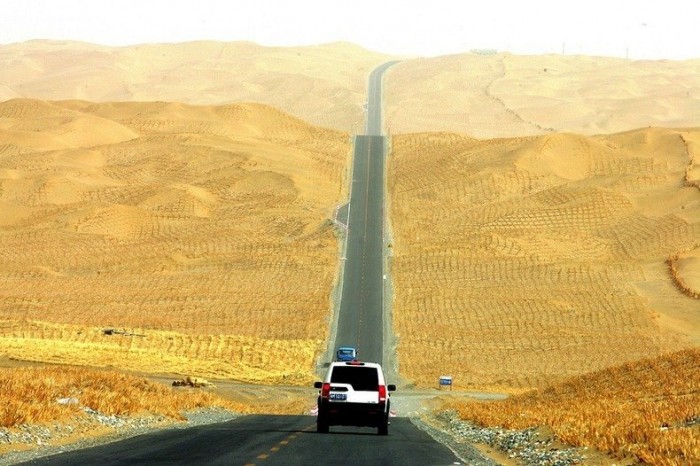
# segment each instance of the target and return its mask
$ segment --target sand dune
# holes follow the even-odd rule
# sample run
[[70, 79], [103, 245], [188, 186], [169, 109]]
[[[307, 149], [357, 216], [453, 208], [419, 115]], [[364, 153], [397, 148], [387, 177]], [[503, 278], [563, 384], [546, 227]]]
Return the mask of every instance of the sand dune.
[[[344, 44], [289, 49], [207, 42], [110, 48], [87, 44], [37, 41], [0, 47], [0, 115], [0, 328], [0, 353], [27, 359], [113, 366], [148, 371], [169, 371], [261, 381], [307, 381], [324, 340], [318, 329], [327, 327], [329, 296], [337, 264], [337, 243], [327, 220], [346, 190], [345, 170], [350, 149], [347, 134], [317, 126], [357, 130], [362, 126], [367, 73], [388, 58]], [[700, 332], [698, 241], [700, 230], [700, 132], [700, 93], [699, 62], [643, 62], [585, 57], [456, 56], [406, 61], [390, 69], [387, 78], [388, 127], [395, 136], [389, 169], [394, 235], [395, 321], [401, 370], [420, 384], [433, 385], [438, 372], [454, 374], [457, 386], [519, 391], [562, 377], [698, 344]], [[128, 329], [148, 336], [105, 339], [103, 327]]]
[[[700, 125], [700, 61], [641, 61], [585, 56], [529, 56], [465, 54], [421, 59], [407, 59], [390, 69], [386, 78], [387, 128], [394, 133], [452, 131], [480, 138], [524, 136], [568, 131], [586, 135], [621, 132], [649, 126], [692, 127]], [[343, 43], [291, 48], [265, 47], [250, 43], [193, 42], [176, 44], [154, 44], [117, 48], [74, 42], [34, 41], [0, 46], [0, 101], [21, 97], [54, 100], [72, 99], [103, 102], [159, 101], [211, 105], [248, 101], [268, 104], [316, 125], [359, 133], [363, 125], [367, 75], [374, 67], [393, 58]]]
[[[0, 103], [0, 209], [0, 297], [0, 353], [20, 359], [117, 367], [154, 372], [178, 372], [261, 381], [308, 381], [318, 353], [323, 349], [330, 296], [337, 264], [337, 243], [328, 219], [346, 192], [344, 176], [349, 150], [348, 134], [314, 127], [276, 109], [258, 104], [195, 106], [179, 103], [95, 103], [83, 101], [51, 102], [22, 99]], [[104, 337], [103, 328], [125, 329], [146, 337]]]
[[292, 48], [265, 47], [250, 43], [193, 42], [177, 44], [154, 44], [117, 48], [75, 42], [32, 41], [23, 43], [0, 46], [0, 100], [24, 97], [48, 100], [65, 100], [74, 99], [103, 102], [122, 101], [162, 101], [209, 105], [251, 101], [269, 104], [317, 125], [350, 131], [354, 127], [360, 128], [364, 120], [362, 106], [366, 99], [366, 79], [369, 72], [389, 57], [344, 43]]
[[697, 241], [700, 236], [700, 190], [684, 179], [695, 158], [687, 141], [697, 141], [700, 131], [653, 128], [593, 137], [561, 133], [533, 137], [481, 140], [451, 133], [425, 133], [394, 137], [389, 177], [394, 238], [392, 266], [395, 293], [394, 318], [401, 371], [421, 385], [433, 386], [441, 374], [451, 374], [459, 387], [520, 390], [632, 360], [700, 344], [700, 301], [691, 295], [698, 285]]
[[553, 132], [570, 132], [587, 135], [619, 132], [650, 126], [677, 127], [695, 127], [700, 125], [700, 60], [676, 61], [634, 61], [611, 58], [579, 56], [518, 56], [502, 54], [488, 56], [465, 54], [406, 61], [391, 68], [388, 73], [387, 102], [387, 123], [392, 133], [435, 131], [452, 131], [480, 138], [505, 137], [543, 134]]
[[88, 114], [77, 112], [44, 102], [26, 99], [15, 99], [0, 104], [0, 142], [6, 151], [45, 151], [53, 149], [67, 149], [122, 142], [135, 138], [138, 134], [117, 123]]

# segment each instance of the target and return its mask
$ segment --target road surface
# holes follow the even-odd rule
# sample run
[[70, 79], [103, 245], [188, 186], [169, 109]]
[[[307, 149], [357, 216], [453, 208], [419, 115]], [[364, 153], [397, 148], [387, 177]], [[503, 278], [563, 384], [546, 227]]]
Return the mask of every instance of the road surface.
[[[381, 65], [370, 73], [368, 88], [366, 135], [357, 135], [355, 139], [349, 209], [347, 219], [347, 230], [342, 289], [335, 338], [335, 347], [350, 346], [357, 348], [359, 359], [384, 364], [384, 279], [383, 261], [384, 247], [384, 201], [385, 139], [382, 135], [382, 119], [381, 114], [383, 73], [397, 61], [391, 61]], [[334, 355], [334, 348], [330, 348], [329, 354]]]
[[459, 461], [448, 448], [436, 442], [426, 433], [418, 429], [407, 419], [393, 420], [389, 437], [376, 435], [376, 429], [366, 429], [334, 427], [330, 434], [316, 434], [315, 429], [315, 418], [310, 416], [284, 416], [256, 415], [218, 424], [185, 429], [162, 431], [129, 439], [123, 441], [36, 460], [29, 464], [92, 465], [129, 465], [133, 464], [166, 465], [190, 464], [203, 465], [250, 465], [269, 466], [286, 465], [452, 465]]
[[[388, 436], [378, 436], [375, 429], [332, 426], [330, 434], [316, 434], [315, 416], [244, 416], [234, 421], [185, 429], [166, 430], [105, 445], [35, 460], [32, 464], [88, 465], [140, 464], [289, 465], [453, 465], [461, 463], [454, 453], [421, 430], [407, 418], [392, 418]], [[341, 215], [347, 211], [347, 240], [340, 308], [335, 345], [358, 347], [360, 359], [382, 363], [384, 359], [383, 347], [384, 319], [383, 315], [384, 177], [385, 144], [381, 132], [381, 79], [383, 71], [396, 62], [390, 62], [379, 67], [371, 74], [369, 87], [367, 135], [356, 136], [350, 204], [338, 210]], [[396, 406], [403, 405], [398, 398]]]
[[348, 226], [340, 307], [335, 342], [335, 347], [352, 346], [357, 348], [360, 360], [383, 363], [383, 211], [384, 189], [384, 138], [380, 136], [356, 136], [352, 176], [351, 197], [349, 207]]
[[390, 61], [379, 66], [373, 70], [369, 77], [367, 109], [366, 130], [366, 135], [381, 136], [383, 133], [382, 108], [382, 82], [385, 70], [399, 62], [397, 61]]

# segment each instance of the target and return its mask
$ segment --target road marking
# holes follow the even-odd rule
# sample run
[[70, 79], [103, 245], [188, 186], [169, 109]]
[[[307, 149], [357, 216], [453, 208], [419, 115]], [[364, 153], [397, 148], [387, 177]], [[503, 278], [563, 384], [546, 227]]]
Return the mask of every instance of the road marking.
[[371, 156], [372, 140], [370, 137], [368, 141], [367, 159], [366, 182], [365, 204], [365, 208], [364, 237], [366, 241], [367, 235], [368, 211], [370, 182], [369, 184], [370, 174]]
[[369, 207], [370, 176], [372, 142], [373, 138], [367, 138], [367, 151], [366, 164], [365, 183], [366, 187], [365, 191], [364, 222], [364, 226], [363, 241], [360, 284], [360, 305], [357, 323], [356, 347], [360, 348], [360, 338], [363, 321], [363, 317], [366, 311], [364, 298], [365, 280], [365, 270], [367, 246], [367, 236]]
[[[276, 445], [271, 447], [268, 453], [262, 453], [257, 456], [256, 459], [261, 460], [265, 460], [269, 458], [272, 454], [280, 451], [282, 446], [286, 446], [289, 445], [290, 441], [295, 439], [298, 437], [298, 433], [292, 433], [286, 437], [286, 439], [282, 440]], [[314, 427], [314, 425], [308, 425], [300, 432], [310, 432]], [[257, 463], [247, 463], [243, 466], [257, 466]]]

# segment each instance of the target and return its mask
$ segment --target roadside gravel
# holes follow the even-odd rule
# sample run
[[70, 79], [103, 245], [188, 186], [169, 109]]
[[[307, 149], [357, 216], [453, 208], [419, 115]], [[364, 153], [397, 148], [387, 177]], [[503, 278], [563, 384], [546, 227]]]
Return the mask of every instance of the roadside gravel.
[[[511, 465], [528, 466], [569, 466], [586, 462], [586, 451], [557, 444], [553, 437], [537, 429], [513, 430], [498, 428], [483, 428], [459, 419], [454, 411], [435, 412], [426, 402], [437, 394], [433, 391], [419, 392], [409, 390], [393, 396], [393, 406], [401, 417], [409, 417], [415, 425], [449, 448], [466, 464], [477, 466]], [[75, 419], [73, 423], [41, 426], [23, 425], [16, 429], [0, 429], [0, 466], [12, 465], [65, 452], [97, 446], [160, 430], [189, 428], [194, 426], [224, 422], [238, 418], [240, 414], [217, 408], [201, 409], [185, 413], [186, 421], [178, 421], [162, 416], [129, 417], [104, 415], [88, 408], [84, 408], [85, 415]], [[10, 443], [15, 448], [20, 445], [32, 450], [1, 453]]]
[[472, 444], [479, 444], [491, 447], [502, 453], [509, 463], [527, 466], [565, 466], [582, 464], [587, 458], [581, 449], [571, 448], [558, 444], [552, 436], [545, 435], [538, 429], [512, 430], [500, 428], [484, 428], [459, 419], [456, 413], [452, 411], [444, 411], [414, 422], [418, 425], [425, 428], [434, 438], [451, 448], [466, 464], [489, 465], [504, 464], [500, 461], [486, 460], [477, 463], [473, 455], [474, 451], [479, 452]]
[[[83, 410], [88, 414], [69, 425], [30, 426], [25, 424], [16, 429], [0, 429], [0, 448], [7, 444], [24, 445], [32, 450], [24, 451], [16, 451], [0, 454], [0, 466], [12, 465], [65, 452], [97, 446], [164, 429], [182, 429], [202, 425], [229, 421], [241, 415], [218, 408], [202, 409], [184, 413], [186, 420], [182, 422], [160, 416], [135, 417], [117, 416], [107, 416], [87, 408]], [[113, 432], [106, 435], [89, 436], [80, 434], [99, 430]], [[62, 440], [69, 442], [64, 445], [55, 445]], [[71, 438], [81, 438], [73, 443]]]
[[417, 427], [426, 432], [438, 442], [448, 447], [456, 456], [462, 460], [464, 464], [472, 466], [497, 466], [501, 464], [485, 456], [476, 448], [471, 444], [456, 436], [452, 433], [436, 427], [433, 423], [429, 423], [420, 418], [412, 418], [411, 420]]

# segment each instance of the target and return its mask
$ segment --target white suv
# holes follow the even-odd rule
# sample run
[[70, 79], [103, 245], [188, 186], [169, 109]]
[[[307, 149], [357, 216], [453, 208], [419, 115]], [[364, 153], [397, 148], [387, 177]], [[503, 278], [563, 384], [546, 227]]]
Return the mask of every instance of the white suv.
[[389, 393], [396, 390], [395, 384], [386, 385], [382, 369], [379, 364], [366, 362], [353, 361], [349, 362], [335, 362], [331, 364], [323, 382], [315, 382], [314, 387], [321, 390], [318, 401], [317, 432], [328, 433], [330, 425], [337, 425], [367, 427], [377, 427], [379, 435], [388, 435], [390, 400]]

